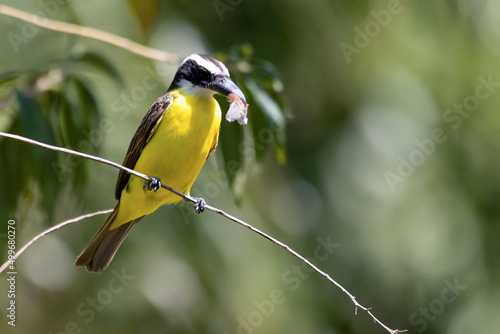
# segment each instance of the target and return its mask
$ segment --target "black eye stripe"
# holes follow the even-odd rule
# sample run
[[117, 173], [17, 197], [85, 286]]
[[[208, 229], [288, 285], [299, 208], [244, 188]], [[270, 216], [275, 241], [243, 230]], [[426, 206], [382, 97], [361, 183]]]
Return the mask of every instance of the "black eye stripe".
[[199, 67], [197, 70], [197, 76], [198, 76], [200, 80], [205, 81], [209, 81], [212, 75], [208, 70], [202, 67]]
[[190, 83], [194, 86], [207, 87], [215, 83], [219, 84], [225, 82], [224, 78], [229, 77], [228, 71], [222, 63], [208, 56], [204, 55], [196, 54], [185, 59], [177, 71], [173, 81], [169, 88], [170, 91], [183, 85], [183, 80]]

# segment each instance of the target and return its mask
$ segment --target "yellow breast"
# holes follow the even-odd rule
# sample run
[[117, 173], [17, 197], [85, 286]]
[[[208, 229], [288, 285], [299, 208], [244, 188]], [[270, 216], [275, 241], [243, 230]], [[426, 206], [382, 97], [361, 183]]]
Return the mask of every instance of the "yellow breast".
[[[175, 99], [166, 111], [156, 131], [143, 150], [133, 170], [149, 175], [160, 177], [161, 182], [181, 192], [188, 194], [205, 161], [212, 150], [216, 148], [221, 120], [221, 113], [219, 105], [213, 97], [184, 96], [175, 91], [171, 93]], [[127, 186], [122, 192], [120, 203], [120, 210], [111, 228], [115, 228], [131, 220], [153, 212], [161, 205], [178, 202], [182, 198], [165, 189], [159, 189], [156, 193], [143, 188], [145, 181], [131, 175]]]

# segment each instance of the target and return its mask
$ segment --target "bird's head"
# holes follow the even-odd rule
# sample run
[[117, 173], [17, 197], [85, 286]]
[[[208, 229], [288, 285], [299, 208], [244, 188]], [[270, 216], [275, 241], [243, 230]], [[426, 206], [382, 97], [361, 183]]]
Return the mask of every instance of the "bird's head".
[[235, 94], [246, 104], [245, 97], [240, 89], [231, 79], [228, 71], [224, 64], [207, 55], [201, 54], [193, 54], [184, 60], [178, 69], [174, 77], [173, 81], [168, 90], [180, 89], [184, 90], [187, 94], [202, 96], [212, 96], [216, 93], [227, 97], [231, 93]]

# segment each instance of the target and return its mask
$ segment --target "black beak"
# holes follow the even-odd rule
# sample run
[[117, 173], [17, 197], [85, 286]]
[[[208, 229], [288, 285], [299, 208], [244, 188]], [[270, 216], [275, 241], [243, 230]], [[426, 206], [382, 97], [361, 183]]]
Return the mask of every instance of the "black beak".
[[246, 99], [244, 95], [240, 89], [229, 77], [221, 76], [217, 76], [209, 85], [209, 89], [210, 89], [222, 95], [227, 97], [231, 93], [233, 93], [239, 97], [242, 101], [242, 102], [246, 104]]

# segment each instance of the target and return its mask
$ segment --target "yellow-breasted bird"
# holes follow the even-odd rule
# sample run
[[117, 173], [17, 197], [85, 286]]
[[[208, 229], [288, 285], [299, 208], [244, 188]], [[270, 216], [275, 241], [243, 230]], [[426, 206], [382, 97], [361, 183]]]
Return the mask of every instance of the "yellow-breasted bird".
[[[188, 194], [204, 163], [208, 157], [217, 148], [221, 118], [221, 110], [213, 95], [218, 94], [226, 96], [234, 94], [246, 103], [243, 93], [230, 78], [227, 68], [220, 62], [206, 55], [194, 54], [185, 59], [178, 69], [166, 94], [157, 99], [144, 117], [130, 143], [123, 165], [150, 176], [154, 179], [149, 182], [120, 170], [115, 189], [115, 194], [118, 204], [97, 233], [77, 258], [75, 266], [86, 267], [88, 272], [101, 273], [110, 263], [132, 226], [148, 214], [153, 212], [162, 205], [175, 203], [181, 201], [181, 197], [165, 189], [158, 191], [160, 181], [178, 191]], [[199, 212], [203, 210], [204, 201], [199, 199], [195, 209]]]

